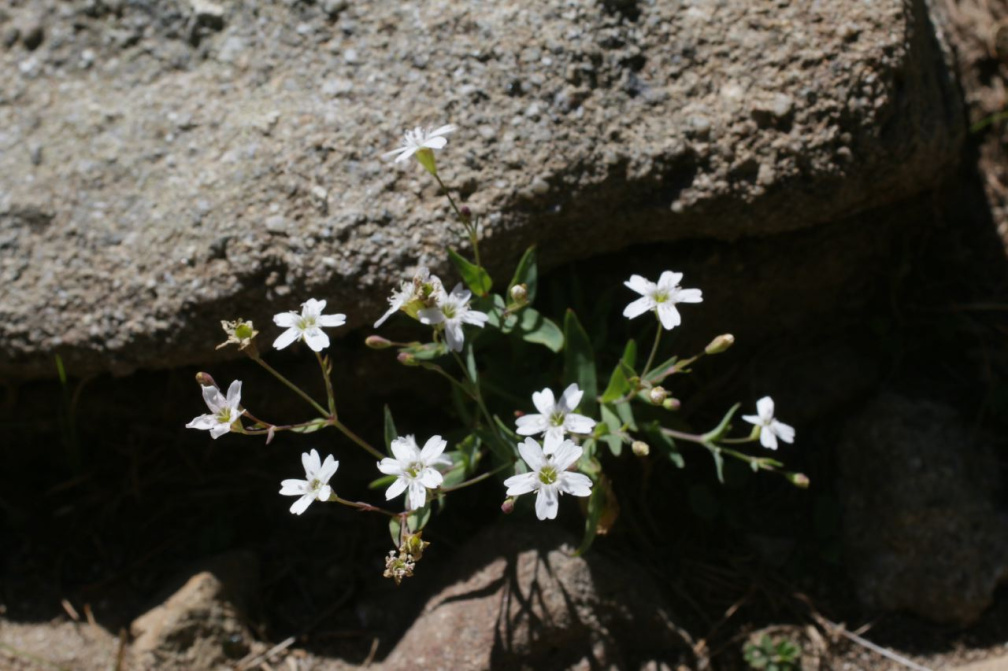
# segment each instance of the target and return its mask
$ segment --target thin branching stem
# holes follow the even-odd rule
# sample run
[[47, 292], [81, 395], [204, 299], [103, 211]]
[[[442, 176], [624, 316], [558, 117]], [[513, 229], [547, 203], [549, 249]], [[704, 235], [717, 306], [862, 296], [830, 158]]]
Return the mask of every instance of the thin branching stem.
[[329, 418], [330, 414], [319, 404], [295, 384], [277, 371], [260, 357], [256, 356], [252, 359], [256, 362], [286, 386], [307, 402], [320, 413], [323, 418]]

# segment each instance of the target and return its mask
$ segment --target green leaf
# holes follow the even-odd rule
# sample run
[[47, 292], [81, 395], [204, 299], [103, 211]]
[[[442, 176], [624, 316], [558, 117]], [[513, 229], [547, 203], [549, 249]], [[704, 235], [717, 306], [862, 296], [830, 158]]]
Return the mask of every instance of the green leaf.
[[597, 375], [595, 367], [594, 354], [590, 339], [572, 310], [567, 310], [564, 322], [565, 349], [564, 382], [565, 386], [575, 382], [584, 393], [581, 405], [582, 413], [590, 417], [597, 414]]
[[412, 533], [422, 530], [426, 525], [430, 518], [431, 512], [431, 506], [429, 502], [420, 508], [409, 513], [407, 517], [407, 524], [408, 530]]
[[492, 282], [491, 278], [484, 268], [469, 261], [453, 250], [448, 249], [448, 254], [450, 259], [460, 274], [464, 282], [475, 295], [480, 296], [487, 296], [492, 288]]
[[301, 426], [292, 427], [290, 430], [295, 433], [308, 434], [313, 433], [329, 425], [329, 419], [319, 419], [308, 422]]
[[527, 289], [527, 301], [531, 304], [536, 296], [538, 276], [536, 257], [536, 249], [534, 245], [527, 249], [519, 262], [514, 275], [508, 287], [508, 295], [509, 297], [511, 288], [519, 284], [525, 284]]
[[400, 517], [394, 517], [390, 519], [389, 525], [389, 529], [393, 544], [394, 547], [399, 548], [401, 541], [400, 535], [401, 533]]
[[595, 481], [588, 504], [585, 531], [580, 545], [573, 556], [579, 556], [589, 549], [596, 535], [599, 521], [601, 518], [605, 508], [606, 496], [604, 489], [597, 480]]
[[399, 477], [395, 475], [385, 475], [374, 480], [368, 484], [368, 489], [374, 490], [386, 488]]
[[733, 416], [740, 406], [740, 403], [735, 403], [725, 415], [717, 427], [716, 427], [702, 436], [705, 443], [713, 444], [722, 439], [726, 433], [730, 430], [731, 426], [730, 422]]
[[66, 386], [67, 382], [67, 376], [63, 361], [60, 355], [56, 354], [54, 357], [59, 380], [62, 386]]
[[671, 370], [679, 360], [679, 356], [674, 356], [655, 366], [645, 377], [646, 380], [653, 383], [657, 383], [661, 381], [671, 373]]
[[713, 457], [716, 469], [716, 474], [719, 482], [723, 485], [724, 483], [724, 476], [723, 472], [724, 464], [724, 459], [719, 449], [716, 448], [711, 450], [712, 457]]
[[601, 407], [601, 416], [602, 424], [608, 429], [607, 433], [599, 436], [599, 440], [605, 443], [609, 446], [610, 452], [616, 457], [620, 456], [623, 442], [622, 437], [614, 433], [622, 428], [623, 423], [618, 416], [612, 409], [610, 405], [603, 404]]
[[516, 332], [520, 334], [522, 339], [530, 343], [542, 345], [556, 353], [560, 352], [564, 345], [564, 335], [556, 323], [546, 317], [531, 307], [525, 307], [518, 314]]
[[649, 444], [661, 447], [666, 453], [675, 466], [680, 469], [685, 467], [685, 462], [673, 439], [662, 432], [660, 424], [656, 421], [652, 421], [642, 426], [642, 431], [648, 439]]
[[383, 423], [384, 437], [387, 453], [391, 454], [391, 443], [398, 435], [389, 406], [386, 404], [384, 407]]
[[428, 361], [436, 359], [447, 354], [448, 350], [446, 344], [442, 343], [412, 343], [400, 349], [400, 351], [405, 352], [411, 355], [419, 361]]

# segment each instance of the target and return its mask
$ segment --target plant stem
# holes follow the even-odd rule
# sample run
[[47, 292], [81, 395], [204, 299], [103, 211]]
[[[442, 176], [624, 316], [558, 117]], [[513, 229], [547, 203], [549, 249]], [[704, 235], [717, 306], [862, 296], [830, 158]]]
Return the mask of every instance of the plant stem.
[[318, 411], [322, 417], [329, 418], [329, 413], [319, 404], [296, 385], [281, 374], [263, 360], [258, 356], [253, 357], [254, 362], [255, 361], [272, 375], [302, 398]]
[[333, 419], [337, 418], [337, 413], [334, 392], [329, 369], [327, 367], [321, 353], [317, 352], [315, 354], [320, 366], [323, 376], [326, 388], [330, 413], [330, 415]]
[[439, 490], [442, 492], [449, 492], [464, 488], [482, 481], [513, 465], [513, 463], [505, 463], [490, 471], [486, 472], [469, 480], [450, 487], [444, 487]]
[[343, 499], [334, 493], [330, 493], [330, 500], [365, 512], [377, 512], [392, 518], [400, 517], [400, 514], [389, 511], [365, 502], [355, 502]]
[[650, 370], [656, 356], [659, 346], [663, 330], [664, 330], [660, 322], [658, 322], [656, 334], [652, 348], [648, 359], [640, 376], [643, 380]]
[[355, 443], [376, 458], [380, 460], [386, 456], [356, 434], [334, 417], [329, 419], [333, 426]]
[[448, 189], [438, 174], [434, 173], [433, 175], [445, 194], [451, 206], [457, 217], [466, 229], [472, 246], [476, 265], [482, 267], [478, 245], [478, 234], [476, 228], [472, 224], [469, 218], [464, 216], [455, 202]]

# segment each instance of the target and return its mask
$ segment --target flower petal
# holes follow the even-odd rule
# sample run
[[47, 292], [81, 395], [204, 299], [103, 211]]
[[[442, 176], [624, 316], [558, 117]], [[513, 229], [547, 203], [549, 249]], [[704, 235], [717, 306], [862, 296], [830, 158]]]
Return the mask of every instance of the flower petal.
[[592, 432], [596, 424], [595, 420], [579, 414], [572, 413], [567, 415], [564, 422], [564, 428], [571, 433], [583, 434], [587, 434]]
[[545, 463], [545, 457], [539, 443], [531, 438], [526, 438], [523, 442], [518, 444], [519, 452], [522, 458], [533, 471], [538, 471]]
[[304, 339], [309, 348], [316, 352], [320, 352], [329, 346], [330, 342], [329, 338], [322, 330], [317, 327], [313, 327], [304, 331]]
[[557, 484], [560, 491], [569, 494], [580, 497], [589, 496], [591, 493], [592, 482], [590, 478], [584, 474], [578, 473], [565, 472], [558, 475]]
[[340, 463], [334, 459], [333, 455], [327, 455], [319, 471], [316, 476], [322, 483], [328, 483], [337, 470]]
[[666, 330], [670, 330], [681, 324], [681, 318], [680, 314], [673, 303], [668, 301], [657, 305], [657, 310], [659, 319]]
[[399, 476], [403, 475], [404, 471], [403, 465], [397, 460], [390, 458], [383, 458], [377, 465], [378, 470], [383, 473], [389, 475], [395, 475]]
[[420, 453], [420, 460], [425, 464], [429, 465], [438, 457], [443, 453], [448, 443], [439, 435], [434, 435], [425, 444]]
[[342, 326], [346, 323], [346, 315], [342, 314], [335, 314], [331, 315], [320, 315], [318, 318], [317, 323], [322, 327], [330, 328]]
[[440, 149], [447, 145], [447, 139], [443, 137], [431, 137], [423, 141], [422, 145], [424, 148], [435, 149]]
[[392, 440], [391, 445], [391, 449], [396, 459], [401, 463], [407, 463], [415, 461], [419, 459], [420, 451], [413, 435], [405, 435], [407, 436], [398, 437]]
[[420, 310], [419, 309], [417, 317], [422, 324], [428, 325], [432, 325], [444, 322], [445, 318], [443, 312], [438, 308], [424, 308]]
[[212, 385], [202, 386], [202, 396], [209, 409], [214, 413], [226, 406], [226, 401], [216, 386]]
[[754, 425], [761, 426], [763, 423], [760, 417], [756, 415], [744, 415], [740, 417], [744, 421]]
[[228, 407], [235, 408], [240, 403], [242, 384], [241, 380], [236, 380], [231, 383], [228, 389], [226, 397], [226, 402]]
[[281, 482], [281, 489], [279, 493], [286, 496], [300, 496], [307, 492], [308, 482], [304, 480], [294, 479], [286, 479]]
[[483, 329], [489, 318], [487, 314], [474, 310], [467, 310], [460, 315], [461, 321], [468, 324], [474, 325]]
[[634, 274], [630, 278], [629, 280], [624, 282], [624, 285], [639, 294], [644, 295], [649, 295], [655, 287], [655, 285], [642, 276]]
[[408, 483], [406, 479], [402, 477], [400, 477], [390, 485], [385, 494], [386, 496], [386, 500], [390, 500], [401, 494], [407, 489]]
[[657, 287], [666, 291], [669, 292], [677, 287], [682, 280], [683, 274], [671, 271], [664, 271], [661, 275], [657, 283]]
[[635, 300], [626, 306], [623, 312], [623, 316], [630, 319], [633, 319], [653, 309], [655, 305], [654, 299], [648, 296], [644, 296]]
[[775, 406], [773, 399], [769, 396], [765, 396], [757, 401], [757, 414], [766, 424], [773, 418]]
[[565, 471], [581, 457], [583, 450], [580, 446], [575, 445], [573, 441], [565, 440], [557, 446], [553, 454], [553, 465], [560, 471]]
[[544, 415], [538, 414], [527, 414], [516, 419], [516, 434], [524, 436], [530, 436], [545, 432], [550, 427], [547, 419]]
[[464, 341], [464, 335], [462, 327], [460, 323], [456, 321], [445, 321], [445, 334], [448, 346], [453, 351], [459, 352], [463, 349]]
[[294, 327], [290, 327], [274, 340], [273, 347], [278, 350], [282, 350], [300, 338], [300, 331]]
[[546, 485], [539, 488], [535, 507], [537, 516], [540, 520], [551, 519], [555, 519], [557, 515], [558, 505], [558, 493], [556, 485]]
[[409, 509], [414, 510], [422, 507], [426, 500], [426, 488], [418, 481], [415, 480], [409, 484], [408, 497], [407, 495]]
[[276, 325], [283, 328], [288, 328], [294, 326], [301, 317], [296, 313], [288, 311], [274, 315], [273, 320]]
[[309, 506], [315, 498], [314, 493], [306, 493], [293, 503], [290, 508], [290, 512], [297, 515], [301, 515]]
[[554, 454], [556, 450], [564, 441], [562, 431], [558, 431], [556, 426], [545, 433], [543, 444], [543, 454], [547, 456]]
[[525, 473], [515, 475], [505, 479], [503, 484], [507, 487], [506, 496], [519, 496], [534, 491], [538, 485], [538, 477], [536, 473]]
[[216, 439], [223, 435], [231, 431], [231, 425], [219, 423], [214, 426], [210, 428], [210, 434], [213, 439]]
[[567, 413], [571, 412], [576, 409], [582, 398], [584, 392], [580, 389], [576, 383], [571, 383], [563, 392], [559, 403], [560, 409]]
[[677, 302], [686, 303], [698, 303], [702, 302], [702, 291], [699, 289], [682, 289], [677, 292], [675, 299]]
[[769, 427], [765, 426], [761, 428], [759, 438], [762, 446], [767, 449], [775, 450], [778, 448], [777, 437]]
[[389, 317], [398, 311], [402, 306], [393, 304], [388, 311], [383, 314], [374, 324], [373, 327], [376, 328], [380, 327]]
[[556, 407], [555, 398], [551, 389], [547, 388], [539, 392], [532, 393], [532, 401], [534, 406], [540, 413], [548, 418], [554, 411]]
[[769, 426], [769, 430], [786, 443], [793, 443], [795, 436], [795, 429], [791, 426], [777, 420], [773, 420]]
[[205, 414], [195, 418], [187, 424], [186, 423], [185, 428], [190, 428], [200, 430], [209, 430], [218, 424], [214, 415]]
[[457, 130], [459, 128], [455, 125], [451, 124], [447, 124], [433, 130], [428, 133], [428, 137], [435, 137], [449, 134]]
[[440, 486], [443, 482], [443, 477], [441, 473], [432, 468], [424, 468], [419, 474], [416, 480], [426, 488], [430, 489], [434, 489]]
[[313, 298], [308, 298], [302, 305], [302, 316], [307, 317], [319, 317], [325, 309], [327, 302], [326, 300], [317, 300]]
[[302, 463], [306, 473], [307, 479], [312, 479], [316, 477], [321, 468], [321, 463], [319, 455], [316, 449], [313, 448], [311, 451], [302, 454]]
[[323, 502], [328, 501], [331, 495], [332, 490], [330, 485], [326, 484], [319, 488], [318, 492], [316, 494], [316, 499]]

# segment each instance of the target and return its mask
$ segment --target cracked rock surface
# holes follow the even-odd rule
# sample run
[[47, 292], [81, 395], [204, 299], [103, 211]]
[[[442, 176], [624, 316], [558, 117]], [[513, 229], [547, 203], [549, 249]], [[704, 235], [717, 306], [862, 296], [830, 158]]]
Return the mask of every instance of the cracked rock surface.
[[913, 196], [931, 187], [953, 169], [963, 137], [962, 114], [942, 49], [922, 2], [840, 0], [809, 5], [775, 1], [463, 2], [459, 0], [259, 3], [248, 0], [38, 0], [15, 0], [0, 10], [0, 65], [7, 74], [0, 95], [0, 375], [11, 378], [50, 376], [55, 352], [75, 374], [210, 362], [221, 319], [242, 316], [262, 322], [312, 296], [326, 299], [357, 328], [379, 316], [392, 283], [421, 262], [448, 276], [440, 250], [456, 239], [432, 182], [415, 163], [401, 169], [379, 159], [407, 127], [453, 122], [461, 127], [440, 155], [441, 174], [476, 213], [486, 215], [486, 256], [503, 276], [527, 245], [538, 242], [544, 267], [647, 242], [702, 238], [732, 240], [817, 226]]

